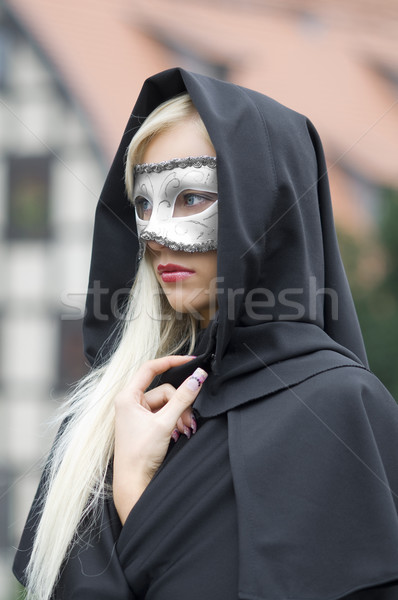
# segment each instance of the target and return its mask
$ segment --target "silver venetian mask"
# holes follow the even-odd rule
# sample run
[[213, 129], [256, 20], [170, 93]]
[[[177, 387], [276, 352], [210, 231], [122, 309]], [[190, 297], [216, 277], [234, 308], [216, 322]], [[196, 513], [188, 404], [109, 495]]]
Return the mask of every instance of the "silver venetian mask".
[[137, 229], [143, 252], [146, 241], [154, 241], [175, 250], [190, 252], [203, 252], [217, 249], [217, 181], [216, 158], [207, 156], [174, 159], [158, 163], [147, 163], [134, 166], [134, 179], [133, 198], [136, 214]]

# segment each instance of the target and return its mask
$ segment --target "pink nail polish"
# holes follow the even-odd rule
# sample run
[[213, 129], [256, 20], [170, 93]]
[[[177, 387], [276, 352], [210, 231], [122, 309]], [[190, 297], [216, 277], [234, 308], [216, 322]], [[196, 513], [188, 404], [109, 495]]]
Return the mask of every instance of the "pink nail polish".
[[190, 428], [184, 425], [184, 433], [189, 440], [191, 436], [191, 432]]
[[197, 424], [196, 420], [194, 416], [192, 416], [191, 419], [191, 424], [192, 434], [194, 435], [196, 433], [197, 429]]
[[197, 391], [206, 379], [208, 375], [203, 369], [199, 368], [197, 368], [191, 376], [186, 380], [186, 384], [189, 389], [193, 391]]
[[177, 442], [180, 436], [180, 433], [178, 429], [174, 429], [171, 435], [171, 436], [175, 443], [176, 442]]

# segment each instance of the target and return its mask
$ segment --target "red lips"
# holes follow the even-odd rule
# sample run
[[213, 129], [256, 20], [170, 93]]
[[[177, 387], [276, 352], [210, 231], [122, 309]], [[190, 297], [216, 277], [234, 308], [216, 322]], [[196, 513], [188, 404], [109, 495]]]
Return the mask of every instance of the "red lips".
[[169, 263], [166, 265], [159, 264], [157, 268], [158, 272], [161, 276], [163, 282], [168, 283], [173, 283], [187, 278], [193, 275], [196, 272], [183, 266], [174, 264], [173, 263]]
[[183, 266], [174, 264], [173, 263], [169, 263], [166, 265], [159, 264], [157, 268], [158, 272], [161, 274], [165, 272], [188, 272], [193, 273], [194, 271]]

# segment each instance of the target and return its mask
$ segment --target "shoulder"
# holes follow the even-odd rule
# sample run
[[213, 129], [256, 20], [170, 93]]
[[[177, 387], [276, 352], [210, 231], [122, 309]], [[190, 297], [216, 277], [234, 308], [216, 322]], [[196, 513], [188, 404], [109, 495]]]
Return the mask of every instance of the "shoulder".
[[328, 427], [341, 431], [357, 431], [371, 427], [378, 429], [394, 429], [398, 436], [398, 406], [394, 399], [377, 377], [367, 369], [351, 361], [340, 365], [326, 361], [313, 372], [308, 372], [275, 393], [241, 407], [241, 418], [249, 428], [254, 423], [274, 422], [279, 424], [274, 428], [298, 427], [307, 432], [321, 424], [323, 429]]
[[346, 409], [362, 406], [368, 410], [377, 407], [398, 413], [398, 406], [394, 399], [379, 379], [365, 367], [352, 364], [329, 367], [313, 375], [291, 388], [291, 393], [303, 394], [313, 403], [321, 407], [323, 403], [328, 406], [332, 405], [337, 408]]
[[240, 456], [245, 471], [253, 470], [257, 473], [268, 464], [277, 472], [288, 472], [290, 480], [296, 471], [310, 486], [313, 477], [336, 481], [361, 481], [360, 486], [369, 486], [369, 473], [379, 483], [387, 476], [393, 489], [398, 490], [398, 473], [396, 467], [398, 460], [398, 406], [381, 382], [367, 369], [351, 366], [332, 368], [316, 374], [299, 383], [272, 395], [243, 406], [229, 415], [230, 437], [235, 442], [230, 444], [230, 452]]

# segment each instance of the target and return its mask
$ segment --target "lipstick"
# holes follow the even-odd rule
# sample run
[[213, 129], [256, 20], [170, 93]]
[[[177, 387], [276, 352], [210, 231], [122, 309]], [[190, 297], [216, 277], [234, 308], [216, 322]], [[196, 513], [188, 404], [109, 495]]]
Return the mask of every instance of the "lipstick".
[[165, 265], [159, 264], [157, 268], [158, 272], [162, 278], [163, 282], [171, 283], [183, 280], [189, 277], [196, 272], [183, 266], [171, 263]]

